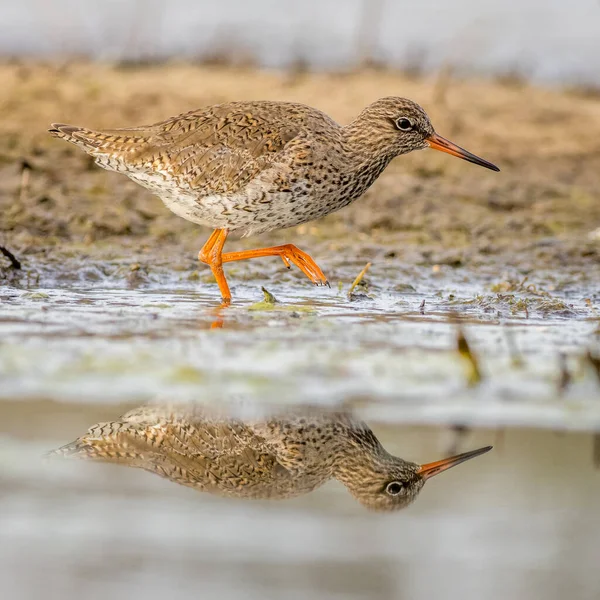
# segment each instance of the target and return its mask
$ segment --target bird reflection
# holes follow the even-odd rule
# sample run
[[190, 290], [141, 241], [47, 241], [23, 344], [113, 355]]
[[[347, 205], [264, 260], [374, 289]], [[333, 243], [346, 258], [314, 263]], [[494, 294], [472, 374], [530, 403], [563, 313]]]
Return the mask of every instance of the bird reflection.
[[211, 329], [219, 329], [223, 328], [225, 320], [224, 316], [224, 312], [230, 307], [229, 303], [222, 302], [219, 306], [214, 309], [210, 311], [211, 316], [215, 318], [214, 319], [211, 324]]
[[427, 464], [419, 465], [391, 455], [383, 447], [369, 427], [345, 412], [332, 412], [310, 408], [288, 410], [267, 418], [251, 420], [235, 418], [198, 405], [146, 405], [130, 411], [115, 421], [95, 424], [85, 435], [49, 454], [122, 464], [147, 470], [178, 483], [202, 491], [229, 497], [285, 499], [308, 493], [333, 478], [339, 480], [361, 504], [371, 510], [391, 511], [405, 507], [412, 503], [429, 478], [463, 462], [489, 451], [491, 446], [485, 447]]

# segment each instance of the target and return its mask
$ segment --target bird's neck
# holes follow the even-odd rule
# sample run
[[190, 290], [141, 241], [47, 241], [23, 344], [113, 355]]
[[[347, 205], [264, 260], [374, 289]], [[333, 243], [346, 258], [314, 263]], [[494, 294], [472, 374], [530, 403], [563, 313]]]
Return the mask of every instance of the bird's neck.
[[373, 183], [388, 165], [392, 159], [398, 155], [398, 151], [395, 138], [378, 135], [364, 123], [360, 116], [342, 129], [342, 143], [345, 163], [353, 173], [357, 180], [362, 182], [363, 191]]
[[341, 438], [343, 445], [337, 454], [333, 472], [333, 476], [342, 483], [352, 492], [360, 488], [364, 483], [364, 479], [361, 475], [368, 471], [375, 471], [380, 469], [382, 465], [394, 459], [383, 447], [371, 430], [365, 424], [357, 424], [349, 429]]

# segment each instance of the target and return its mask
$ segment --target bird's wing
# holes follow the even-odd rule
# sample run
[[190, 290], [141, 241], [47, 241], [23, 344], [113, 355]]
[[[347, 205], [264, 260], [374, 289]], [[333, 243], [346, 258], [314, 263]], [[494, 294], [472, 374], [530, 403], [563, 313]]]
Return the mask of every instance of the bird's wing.
[[178, 483], [202, 489], [210, 489], [233, 493], [242, 489], [246, 495], [255, 487], [258, 495], [269, 495], [269, 489], [274, 481], [290, 475], [267, 442], [250, 427], [238, 421], [204, 419], [201, 415], [167, 410], [160, 407], [143, 407], [128, 413], [116, 421], [100, 423], [91, 427], [85, 435], [51, 453], [122, 464], [151, 471]]
[[[88, 152], [100, 159], [105, 155], [121, 160], [134, 170], [164, 173], [195, 189], [201, 189], [205, 195], [237, 192], [262, 172], [281, 160], [284, 149], [291, 141], [300, 137], [310, 116], [305, 106], [289, 104], [286, 111], [276, 110], [280, 103], [237, 102], [212, 106], [180, 115], [154, 125], [123, 129], [95, 131], [54, 123], [51, 133], [80, 145]], [[314, 111], [318, 119], [329, 119], [318, 111]]]

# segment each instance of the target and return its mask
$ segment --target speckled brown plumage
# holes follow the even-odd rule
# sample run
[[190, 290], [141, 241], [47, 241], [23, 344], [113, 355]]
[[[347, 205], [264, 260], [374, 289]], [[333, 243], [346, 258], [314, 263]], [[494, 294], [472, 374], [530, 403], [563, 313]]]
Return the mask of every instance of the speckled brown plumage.
[[231, 418], [196, 406], [151, 405], [132, 410], [115, 421], [95, 425], [81, 438], [49, 454], [118, 463], [147, 470], [189, 487], [221, 495], [245, 498], [289, 498], [310, 492], [332, 478], [340, 480], [363, 505], [376, 510], [392, 510], [404, 507], [413, 501], [429, 477], [463, 461], [488, 451], [489, 447], [426, 465], [421, 466], [390, 455], [367, 426], [345, 413], [336, 413], [313, 409], [288, 411], [268, 419], [248, 421]]
[[341, 126], [321, 111], [301, 104], [263, 101], [226, 103], [197, 110], [148, 126], [98, 131], [61, 124], [52, 124], [51, 134], [76, 144], [96, 159], [97, 164], [109, 170], [121, 172], [158, 195], [173, 212], [193, 222], [211, 227], [219, 232], [201, 251], [199, 258], [211, 266], [226, 302], [231, 296], [222, 269], [222, 262], [271, 255], [281, 256], [287, 266], [293, 262], [316, 284], [326, 284], [326, 278], [309, 256], [290, 245], [257, 251], [223, 254], [222, 247], [229, 232], [237, 232], [245, 236], [301, 224], [340, 209], [362, 195], [395, 156], [428, 146], [443, 150], [492, 169], [497, 168], [437, 136], [424, 110], [410, 100], [388, 96], [366, 107], [348, 126]]

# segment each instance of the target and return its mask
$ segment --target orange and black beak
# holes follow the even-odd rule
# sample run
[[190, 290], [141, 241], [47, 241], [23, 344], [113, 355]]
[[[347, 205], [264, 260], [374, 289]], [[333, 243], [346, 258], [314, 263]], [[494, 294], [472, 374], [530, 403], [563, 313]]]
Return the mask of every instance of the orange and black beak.
[[431, 136], [427, 137], [426, 141], [431, 148], [456, 156], [470, 162], [497, 172], [501, 170], [497, 166], [477, 156], [458, 146], [434, 132]]
[[426, 480], [433, 476], [438, 474], [461, 463], [488, 452], [492, 449], [492, 446], [488, 446], [482, 448], [430, 463], [420, 466], [416, 473]]

